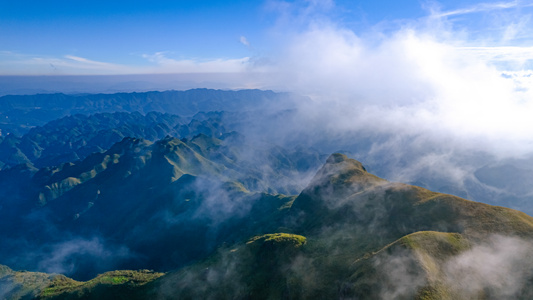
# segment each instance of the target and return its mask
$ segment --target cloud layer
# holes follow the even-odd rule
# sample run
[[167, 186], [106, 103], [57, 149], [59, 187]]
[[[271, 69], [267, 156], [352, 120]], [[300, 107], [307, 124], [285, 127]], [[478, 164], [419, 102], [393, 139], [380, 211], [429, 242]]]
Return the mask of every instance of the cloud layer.
[[[471, 40], [467, 31], [446, 18], [459, 14], [490, 12], [519, 6], [512, 2], [499, 5], [480, 4], [466, 9], [449, 12], [433, 12], [426, 18], [413, 22], [406, 23], [391, 32], [356, 33], [347, 26], [321, 16], [317, 21], [310, 12], [313, 3], [300, 16], [297, 27], [303, 28], [285, 36], [271, 70], [280, 76], [273, 77], [271, 85], [311, 96], [315, 102], [311, 105], [307, 104], [300, 109], [310, 116], [320, 115], [327, 127], [342, 130], [366, 130], [417, 136], [424, 135], [429, 141], [450, 142], [461, 147], [482, 148], [498, 155], [520, 155], [533, 151], [530, 129], [533, 125], [533, 92], [530, 88], [531, 71], [526, 68], [533, 60], [532, 47], [495, 45], [487, 46], [480, 41]], [[308, 18], [305, 26], [301, 26], [302, 19]]]

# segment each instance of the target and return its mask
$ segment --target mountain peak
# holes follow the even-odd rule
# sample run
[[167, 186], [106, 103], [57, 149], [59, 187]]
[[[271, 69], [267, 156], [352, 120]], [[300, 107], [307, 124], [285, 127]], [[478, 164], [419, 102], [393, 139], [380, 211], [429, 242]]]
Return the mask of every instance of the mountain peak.
[[347, 163], [352, 166], [356, 168], [366, 172], [366, 170], [362, 164], [362, 163], [354, 159], [352, 159], [348, 158], [345, 154], [338, 153], [334, 153], [330, 155], [326, 161], [326, 165], [332, 165], [346, 162]]
[[349, 159], [346, 155], [339, 153], [334, 153], [330, 155], [327, 160], [326, 163], [337, 163], [348, 160]]
[[323, 215], [325, 211], [333, 210], [337, 210], [343, 207], [347, 204], [346, 200], [351, 199], [350, 196], [383, 184], [388, 182], [387, 181], [367, 172], [362, 163], [354, 159], [350, 159], [345, 154], [335, 153], [329, 156], [325, 164], [321, 167], [308, 185], [294, 202], [291, 209], [296, 212], [304, 212], [311, 217], [307, 219], [313, 221], [314, 217]]
[[139, 149], [148, 147], [153, 143], [149, 141], [142, 138], [126, 137], [124, 137], [121, 141], [114, 144], [107, 152], [108, 153], [113, 153], [122, 154], [132, 152], [139, 152]]
[[380, 182], [384, 180], [367, 172], [362, 163], [354, 159], [348, 158], [345, 154], [335, 153], [330, 155], [321, 169], [317, 173], [311, 182], [310, 186], [337, 185], [342, 185], [345, 183], [368, 186], [368, 184], [372, 185], [374, 183]]

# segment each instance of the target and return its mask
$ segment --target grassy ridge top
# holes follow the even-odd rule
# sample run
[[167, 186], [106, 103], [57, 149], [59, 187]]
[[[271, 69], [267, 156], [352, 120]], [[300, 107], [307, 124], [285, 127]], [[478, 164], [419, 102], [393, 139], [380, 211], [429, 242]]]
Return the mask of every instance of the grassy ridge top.
[[95, 278], [85, 282], [76, 281], [61, 275], [56, 276], [47, 287], [42, 290], [39, 297], [43, 299], [50, 299], [48, 298], [61, 299], [94, 297], [95, 292], [106, 295], [106, 297], [114, 297], [123, 299], [127, 299], [129, 294], [135, 291], [135, 289], [148, 283], [164, 275], [164, 273], [155, 272], [147, 270], [131, 271], [133, 270], [121, 270], [108, 272], [99, 275]]
[[283, 233], [277, 233], [273, 234], [268, 234], [251, 238], [246, 244], [260, 243], [261, 242], [268, 244], [289, 245], [296, 248], [303, 246], [306, 242], [306, 238], [300, 235]]

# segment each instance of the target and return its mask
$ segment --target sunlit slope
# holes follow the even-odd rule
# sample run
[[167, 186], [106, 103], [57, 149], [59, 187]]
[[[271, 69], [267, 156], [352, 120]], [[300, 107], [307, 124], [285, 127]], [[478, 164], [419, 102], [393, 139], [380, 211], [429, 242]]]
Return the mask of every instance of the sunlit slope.
[[146, 270], [132, 271], [128, 270], [107, 272], [99, 275], [95, 278], [85, 282], [77, 281], [61, 275], [22, 271], [14, 271], [7, 267], [0, 265], [0, 298], [14, 300], [23, 299], [46, 299], [53, 298], [59, 295], [61, 299], [78, 299], [86, 297], [91, 297], [94, 299], [101, 297], [109, 299], [129, 299], [130, 296], [135, 297], [145, 284], [163, 275], [164, 274]]
[[39, 296], [40, 292], [46, 287], [50, 285], [56, 275], [34, 272], [16, 272], [6, 266], [0, 265], [0, 299], [31, 299]]
[[[474, 237], [496, 232], [532, 236], [533, 218], [521, 212], [501, 207], [492, 206], [463, 199], [455, 196], [433, 192], [419, 187], [386, 181], [366, 172], [360, 163], [339, 154], [334, 154], [317, 174], [310, 184], [295, 201], [291, 211], [301, 214], [299, 229], [308, 232], [317, 232], [326, 224], [340, 224], [344, 226], [353, 226], [355, 230], [361, 226], [369, 227], [383, 238], [388, 236], [392, 238], [422, 230], [430, 230], [446, 232], [458, 232]], [[380, 228], [385, 228], [384, 232], [379, 232]], [[317, 214], [321, 218], [314, 218]]]

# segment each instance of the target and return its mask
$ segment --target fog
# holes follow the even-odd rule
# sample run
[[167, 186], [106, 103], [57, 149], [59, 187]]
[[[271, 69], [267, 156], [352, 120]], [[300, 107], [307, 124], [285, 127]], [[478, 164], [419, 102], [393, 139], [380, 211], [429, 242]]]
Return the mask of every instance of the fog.
[[405, 298], [413, 298], [417, 293], [419, 289], [429, 284], [445, 286], [445, 294], [452, 299], [476, 299], [480, 298], [493, 299], [527, 299], [531, 297], [528, 290], [532, 273], [531, 246], [531, 240], [510, 236], [492, 235], [484, 241], [459, 254], [439, 262], [432, 271], [425, 270], [421, 272], [416, 270], [419, 266], [417, 260], [423, 261], [429, 257], [419, 253], [410, 253], [406, 251], [397, 251], [392, 255], [386, 255], [376, 260], [374, 264], [382, 278], [383, 282], [380, 286], [380, 299]]

